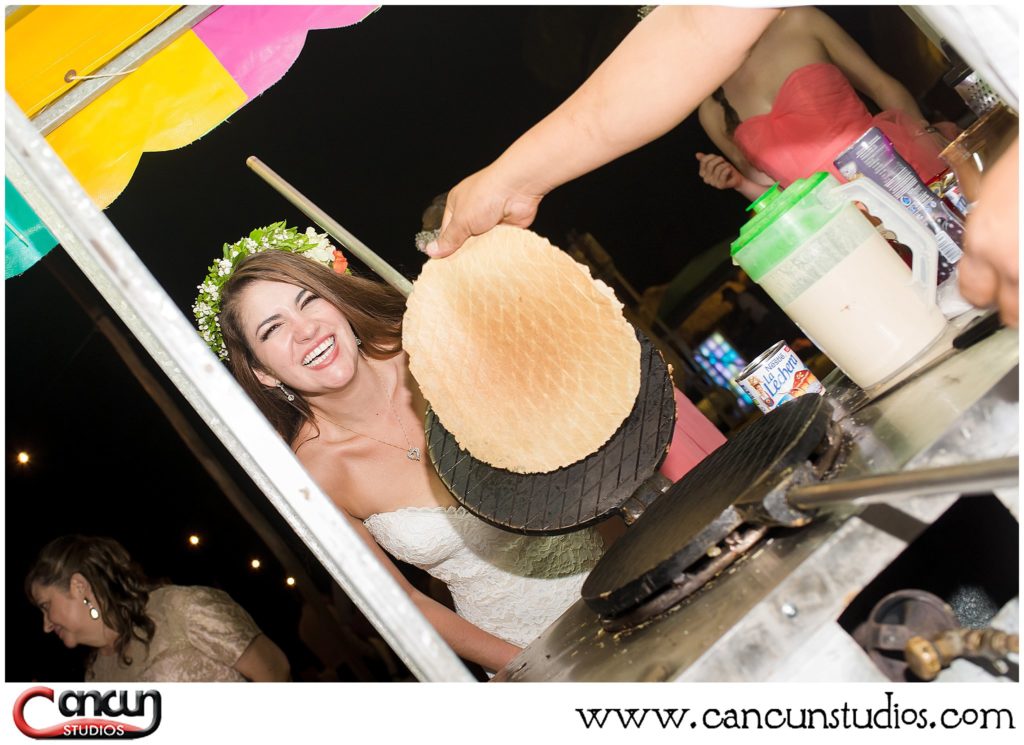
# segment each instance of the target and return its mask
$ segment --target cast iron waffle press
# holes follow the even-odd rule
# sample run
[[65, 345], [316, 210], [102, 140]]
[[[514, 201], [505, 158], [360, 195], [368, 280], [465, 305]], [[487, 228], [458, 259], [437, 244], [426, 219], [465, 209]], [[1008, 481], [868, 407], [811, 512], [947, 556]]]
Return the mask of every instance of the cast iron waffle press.
[[496, 468], [474, 458], [461, 447], [429, 408], [426, 418], [427, 448], [435, 468], [443, 482], [465, 508], [485, 521], [514, 532], [549, 535], [573, 531], [602, 520], [616, 512], [627, 512], [631, 498], [642, 503], [637, 511], [661, 492], [648, 484], [667, 452], [674, 424], [675, 408], [672, 384], [664, 359], [646, 336], [636, 331], [641, 347], [641, 385], [631, 413], [606, 444], [582, 460], [548, 473], [522, 474]]
[[[654, 603], [653, 612], [657, 613], [681, 599], [678, 589], [691, 590], [694, 567], [717, 550], [718, 544], [728, 538], [743, 549], [763, 535], [766, 523], [797, 525], [810, 519], [789, 507], [783, 494], [779, 500], [772, 499], [780, 483], [807, 463], [811, 456], [825, 448], [835, 452], [829, 404], [819, 395], [806, 395], [784, 405], [745, 428], [726, 444], [717, 449], [651, 504], [626, 534], [613, 544], [591, 572], [581, 591], [587, 605], [605, 619], [632, 615], [645, 604]], [[761, 526], [744, 532], [737, 531], [749, 518], [767, 510], [786, 514], [762, 515]], [[657, 600], [662, 593], [670, 597], [662, 603]]]

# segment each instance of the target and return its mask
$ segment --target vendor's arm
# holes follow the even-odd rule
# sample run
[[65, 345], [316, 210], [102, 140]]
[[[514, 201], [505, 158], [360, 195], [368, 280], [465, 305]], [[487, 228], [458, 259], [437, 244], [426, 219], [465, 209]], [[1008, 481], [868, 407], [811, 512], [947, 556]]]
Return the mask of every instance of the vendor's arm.
[[979, 307], [994, 306], [998, 307], [1002, 321], [1010, 327], [1018, 327], [1019, 318], [1019, 144], [1017, 139], [982, 176], [977, 200], [967, 219], [964, 252], [959, 264], [959, 288], [964, 298]]
[[282, 682], [290, 680], [290, 668], [287, 658], [279, 647], [263, 633], [254, 638], [240, 658], [236, 661], [233, 668], [249, 680], [256, 682]]
[[479, 234], [502, 222], [525, 227], [534, 220], [539, 202], [551, 190], [663, 135], [685, 118], [740, 65], [753, 44], [779, 12], [775, 9], [696, 6], [663, 6], [654, 10], [629, 34], [588, 80], [564, 103], [515, 142], [494, 163], [460, 183], [449, 193], [440, 238], [426, 249], [434, 257], [448, 256], [471, 235]]

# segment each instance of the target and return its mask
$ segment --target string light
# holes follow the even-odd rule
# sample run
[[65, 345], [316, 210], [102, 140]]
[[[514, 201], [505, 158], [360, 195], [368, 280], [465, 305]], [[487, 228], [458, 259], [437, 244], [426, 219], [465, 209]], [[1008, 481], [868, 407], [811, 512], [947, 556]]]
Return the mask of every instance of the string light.
[[295, 584], [295, 579], [290, 576], [285, 579], [286, 583], [289, 587], [293, 587]]
[[30, 456], [26, 451], [22, 451], [17, 454], [16, 459], [19, 464], [23, 465], [27, 465], [30, 461]]
[[194, 534], [189, 536], [188, 541], [192, 546], [198, 546], [200, 543], [200, 537]]
[[260, 568], [261, 567], [261, 563], [259, 559], [253, 558], [250, 563], [251, 567], [251, 568], [255, 570]]

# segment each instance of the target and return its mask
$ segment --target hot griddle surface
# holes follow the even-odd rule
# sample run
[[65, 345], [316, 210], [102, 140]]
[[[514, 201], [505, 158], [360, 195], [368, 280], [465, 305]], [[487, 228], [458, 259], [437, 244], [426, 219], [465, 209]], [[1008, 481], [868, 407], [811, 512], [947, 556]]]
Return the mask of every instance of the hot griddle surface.
[[548, 473], [520, 474], [496, 468], [475, 459], [458, 445], [453, 435], [445, 429], [432, 410], [428, 410], [426, 420], [428, 451], [440, 478], [460, 503], [483, 520], [512, 531], [528, 534], [557, 534], [571, 531], [601, 520], [618, 510], [655, 471], [666, 453], [674, 425], [675, 407], [672, 384], [664, 359], [647, 337], [637, 331], [641, 347], [641, 386], [633, 410], [609, 441], [596, 452], [581, 461]]
[[749, 425], [711, 454], [651, 504], [623, 536], [614, 543], [591, 572], [581, 591], [587, 605], [603, 616], [617, 616], [633, 608], [669, 585], [740, 521], [728, 509], [744, 495], [774, 481], [783, 471], [806, 460], [825, 437], [830, 416], [826, 402], [818, 395], [805, 395], [780, 407]]

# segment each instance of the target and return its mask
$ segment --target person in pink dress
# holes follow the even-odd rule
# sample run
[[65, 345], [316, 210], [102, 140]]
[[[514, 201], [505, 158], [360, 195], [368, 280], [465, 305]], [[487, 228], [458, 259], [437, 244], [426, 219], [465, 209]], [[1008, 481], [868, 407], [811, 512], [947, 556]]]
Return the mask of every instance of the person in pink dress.
[[[540, 203], [550, 191], [656, 139], [680, 123], [720, 86], [727, 97], [734, 94], [731, 83], [773, 24], [785, 15], [796, 19], [807, 9], [731, 8], [716, 6], [659, 6], [649, 13], [585, 82], [557, 108], [524, 133], [487, 166], [461, 180], [448, 194], [440, 234], [422, 250], [437, 260], [453, 254], [471, 235], [479, 235], [498, 224], [527, 227], [534, 221]], [[1016, 141], [982, 178], [978, 202], [967, 221], [964, 258], [960, 262], [960, 284], [965, 298], [980, 306], [997, 303], [1006, 324], [1018, 326], [1019, 216], [1018, 145]], [[1018, 107], [1015, 61], [1018, 47], [1017, 13], [1008, 6], [923, 6], [943, 36], [958, 39], [958, 49], [974, 68], [985, 68], [987, 80], [1006, 82], [999, 92], [1013, 107]], [[867, 93], [883, 111], [902, 111], [924, 127], [924, 120], [911, 97], [905, 106], [890, 101], [890, 96], [909, 98], [904, 87]], [[750, 110], [736, 97], [730, 103], [741, 117], [769, 112], [786, 76], [802, 65], [791, 63], [772, 87], [761, 87], [761, 110]], [[866, 84], [861, 73], [847, 69], [844, 74], [856, 89]], [[828, 60], [814, 58], [803, 64], [828, 61], [841, 68], [832, 50]], [[719, 160], [701, 170], [716, 169], [723, 164], [720, 155]], [[821, 44], [805, 32], [804, 43]], [[992, 48], [1001, 50], [997, 58], [985, 53]]]
[[[948, 122], [932, 128], [907, 89], [875, 64], [862, 48], [829, 16], [813, 7], [794, 7], [780, 13], [754, 45], [745, 61], [698, 109], [699, 119], [706, 133], [723, 155], [696, 153], [701, 179], [718, 189], [734, 189], [753, 201], [775, 182], [784, 187], [817, 171], [828, 171], [844, 182], [832, 161], [872, 126], [881, 129], [923, 181], [927, 183], [947, 168], [939, 156], [944, 137], [956, 136], [956, 127]], [[872, 116], [857, 91], [872, 100], [882, 112]]]

